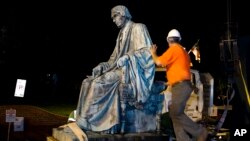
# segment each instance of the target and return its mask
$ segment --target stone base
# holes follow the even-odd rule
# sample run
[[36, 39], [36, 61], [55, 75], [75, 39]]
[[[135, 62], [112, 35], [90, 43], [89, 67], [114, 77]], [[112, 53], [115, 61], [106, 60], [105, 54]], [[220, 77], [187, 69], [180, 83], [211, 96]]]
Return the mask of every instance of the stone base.
[[51, 136], [50, 136], [46, 138], [47, 140], [45, 141], [58, 141], [58, 140]]
[[[165, 134], [149, 133], [137, 133], [119, 134], [104, 134], [92, 132], [86, 132], [86, 133], [88, 137], [88, 141], [158, 141], [169, 140], [170, 137], [169, 136]], [[72, 131], [69, 127], [65, 127], [64, 129], [58, 128], [53, 128], [52, 133], [52, 137], [49, 137], [48, 136], [47, 141], [79, 141], [75, 134]]]

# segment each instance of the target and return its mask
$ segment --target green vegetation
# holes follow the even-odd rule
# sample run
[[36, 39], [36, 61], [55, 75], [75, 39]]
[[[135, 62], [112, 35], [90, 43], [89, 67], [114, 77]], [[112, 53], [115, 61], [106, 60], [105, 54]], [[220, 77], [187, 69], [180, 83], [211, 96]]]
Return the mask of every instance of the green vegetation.
[[55, 114], [63, 116], [67, 116], [68, 117], [71, 112], [76, 109], [76, 104], [58, 104], [54, 105], [47, 105], [37, 106], [45, 110]]

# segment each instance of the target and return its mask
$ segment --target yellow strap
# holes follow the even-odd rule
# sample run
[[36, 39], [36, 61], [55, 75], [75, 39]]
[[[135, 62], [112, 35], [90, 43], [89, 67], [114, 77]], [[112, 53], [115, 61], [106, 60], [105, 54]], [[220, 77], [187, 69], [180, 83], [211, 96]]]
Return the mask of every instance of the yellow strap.
[[248, 104], [250, 107], [250, 99], [248, 89], [243, 75], [241, 66], [241, 62], [239, 60], [239, 64], [240, 72], [243, 82], [246, 93]]
[[77, 137], [79, 140], [80, 141], [88, 141], [87, 135], [85, 134], [81, 128], [79, 128], [79, 127], [75, 122], [71, 122], [71, 123], [66, 124], [59, 127], [60, 128], [64, 128], [68, 126], [73, 132]]

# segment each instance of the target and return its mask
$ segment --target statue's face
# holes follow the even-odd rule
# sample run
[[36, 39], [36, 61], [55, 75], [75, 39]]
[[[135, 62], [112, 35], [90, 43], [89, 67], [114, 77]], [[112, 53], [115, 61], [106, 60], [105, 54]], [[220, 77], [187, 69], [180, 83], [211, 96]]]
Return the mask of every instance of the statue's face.
[[124, 26], [126, 19], [125, 17], [118, 13], [114, 14], [113, 13], [112, 18], [114, 23], [120, 28], [122, 28]]

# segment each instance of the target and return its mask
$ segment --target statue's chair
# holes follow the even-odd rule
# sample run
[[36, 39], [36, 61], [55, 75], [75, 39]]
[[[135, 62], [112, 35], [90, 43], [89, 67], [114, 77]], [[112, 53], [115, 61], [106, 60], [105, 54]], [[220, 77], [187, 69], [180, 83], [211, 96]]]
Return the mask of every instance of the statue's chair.
[[[144, 103], [137, 102], [132, 96], [131, 98], [131, 93], [132, 91], [128, 88], [129, 86], [128, 81], [126, 76], [122, 78], [122, 83], [120, 89], [121, 114], [120, 134], [121, 133], [128, 133], [149, 132], [160, 132], [160, 118], [164, 99], [164, 95], [160, 93], [165, 89], [165, 82], [163, 81], [154, 81], [153, 85], [148, 98]], [[125, 74], [127, 73], [122, 73]]]

